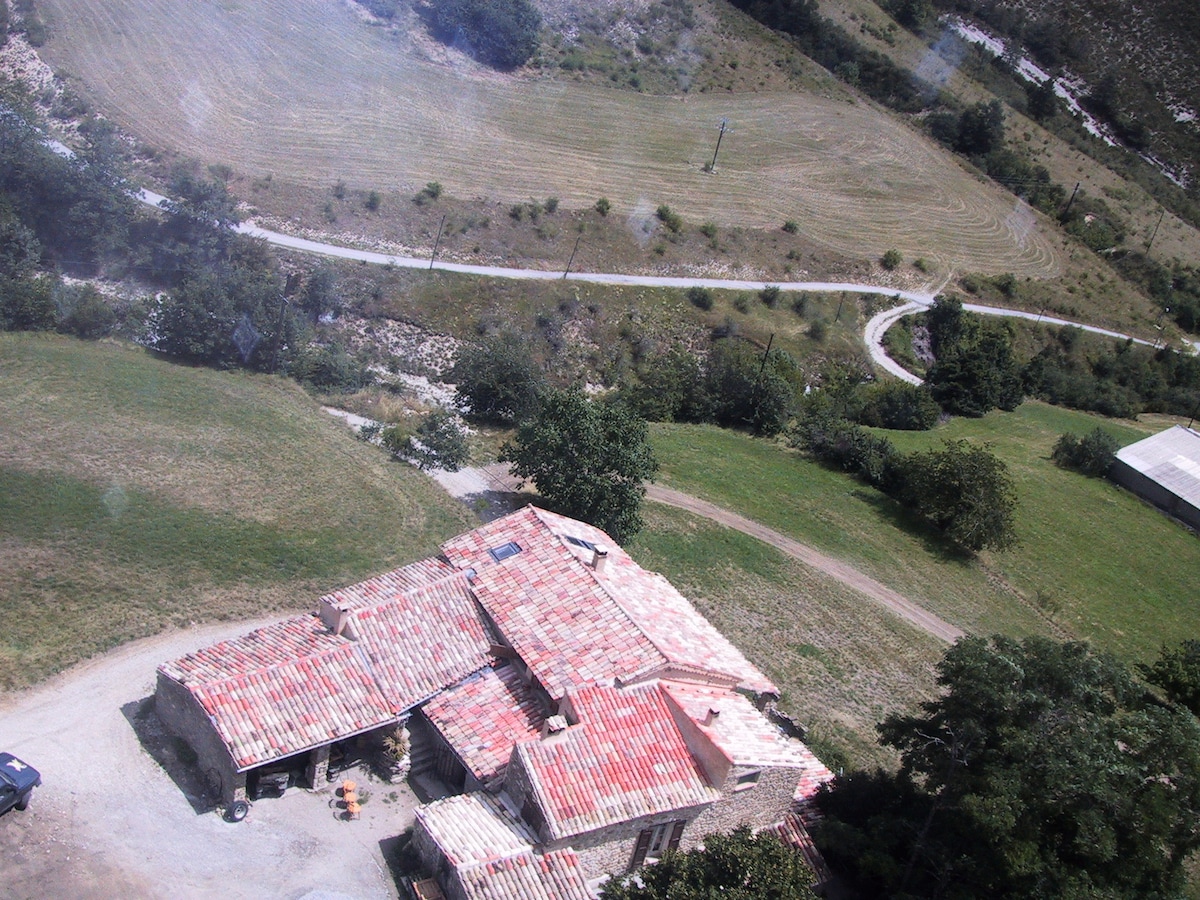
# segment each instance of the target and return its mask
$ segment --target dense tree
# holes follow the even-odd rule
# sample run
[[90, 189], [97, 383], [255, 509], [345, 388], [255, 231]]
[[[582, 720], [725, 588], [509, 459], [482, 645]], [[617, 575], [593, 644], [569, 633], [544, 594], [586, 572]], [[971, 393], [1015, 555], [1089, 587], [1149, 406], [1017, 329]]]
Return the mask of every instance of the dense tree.
[[968, 156], [984, 156], [1002, 147], [1004, 142], [1004, 115], [1002, 103], [997, 99], [989, 102], [980, 101], [963, 112], [959, 120], [954, 146], [955, 150]]
[[608, 532], [616, 540], [623, 544], [641, 529], [640, 504], [645, 492], [644, 482], [652, 479], [658, 467], [649, 443], [646, 422], [632, 414], [624, 404], [590, 401], [580, 389], [546, 391], [536, 415], [519, 427], [513, 440], [505, 445], [499, 459], [512, 464], [512, 470], [521, 480], [534, 482], [540, 494], [559, 512], [588, 522]]
[[794, 412], [797, 390], [798, 368], [793, 357], [782, 351], [774, 350], [765, 355], [745, 344], [724, 340], [713, 349], [705, 364], [705, 387], [713, 405], [713, 416], [716, 423], [726, 427], [745, 428], [758, 435], [772, 436], [780, 433]]
[[512, 69], [523, 65], [537, 51], [541, 19], [540, 14], [529, 0], [439, 0], [432, 7], [432, 20], [435, 33], [447, 43], [461, 43], [482, 61], [499, 69]]
[[899, 494], [903, 501], [945, 534], [947, 538], [967, 550], [1006, 549], [1016, 544], [1015, 517], [1017, 502], [1014, 484], [1006, 465], [988, 448], [973, 445], [964, 440], [954, 441], [946, 440], [942, 448], [917, 452], [906, 457], [902, 466], [903, 486]]
[[639, 369], [636, 379], [629, 380], [622, 386], [621, 396], [636, 414], [650, 421], [703, 422], [711, 420], [713, 413], [712, 399], [705, 388], [702, 361], [685, 347], [676, 345], [665, 352], [649, 357]]
[[969, 638], [949, 649], [938, 668], [941, 697], [923, 704], [919, 715], [889, 717], [880, 727], [881, 742], [902, 754], [899, 772], [841, 776], [817, 799], [826, 817], [816, 836], [829, 864], [865, 895], [946, 898], [1142, 898], [1179, 896], [1184, 885], [1184, 860], [1200, 843], [1200, 724], [1189, 711], [1157, 703], [1123, 665], [1078, 643], [1059, 644], [1049, 639]]
[[1147, 681], [1161, 688], [1171, 702], [1185, 707], [1195, 715], [1200, 716], [1200, 640], [1186, 640], [1174, 648], [1163, 647], [1158, 660], [1152, 665], [1139, 667]]
[[528, 343], [517, 335], [506, 333], [488, 338], [479, 344], [463, 346], [448, 377], [456, 384], [456, 402], [467, 410], [470, 417], [480, 422], [508, 425], [516, 424], [532, 415], [537, 409], [539, 396], [545, 385], [541, 371], [534, 360]]
[[937, 423], [941, 411], [926, 385], [914, 385], [899, 381], [891, 381], [863, 386], [858, 392], [856, 421], [867, 426], [898, 430], [928, 430]]
[[813, 875], [797, 852], [770, 833], [753, 834], [748, 827], [743, 826], [728, 834], [715, 833], [705, 837], [703, 846], [683, 853], [669, 852], [660, 861], [633, 874], [611, 879], [604, 884], [600, 894], [601, 900], [706, 900], [717, 897], [733, 900], [816, 900], [812, 891]]
[[997, 407], [1006, 410], [1015, 409], [1023, 399], [1024, 385], [1012, 347], [1012, 333], [1007, 324], [983, 321], [981, 317], [966, 313], [958, 298], [939, 296], [927, 316], [935, 362], [926, 375], [932, 397], [948, 412], [977, 418]]

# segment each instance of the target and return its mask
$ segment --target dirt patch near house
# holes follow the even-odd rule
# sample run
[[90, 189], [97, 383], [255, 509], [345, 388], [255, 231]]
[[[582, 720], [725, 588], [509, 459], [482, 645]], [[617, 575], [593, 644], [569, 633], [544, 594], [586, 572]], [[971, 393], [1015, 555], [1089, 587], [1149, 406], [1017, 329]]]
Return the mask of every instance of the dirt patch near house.
[[[155, 720], [151, 702], [157, 663], [262, 625], [276, 618], [259, 622], [227, 623], [173, 632], [137, 642], [68, 671], [31, 691], [9, 694], [0, 700], [0, 734], [4, 747], [39, 768], [44, 781], [27, 810], [0, 816], [0, 858], [4, 859], [4, 892], [7, 897], [144, 898], [194, 897], [391, 898], [398, 896], [380, 845], [409, 825], [416, 800], [408, 790], [354, 774], [367, 797], [359, 821], [340, 821], [334, 793], [289, 789], [282, 798], [258, 800], [245, 821], [234, 825], [223, 820], [194, 789], [189, 797], [159, 762], [171, 738], [153, 741]], [[134, 727], [150, 740], [155, 757], [143, 746]]]

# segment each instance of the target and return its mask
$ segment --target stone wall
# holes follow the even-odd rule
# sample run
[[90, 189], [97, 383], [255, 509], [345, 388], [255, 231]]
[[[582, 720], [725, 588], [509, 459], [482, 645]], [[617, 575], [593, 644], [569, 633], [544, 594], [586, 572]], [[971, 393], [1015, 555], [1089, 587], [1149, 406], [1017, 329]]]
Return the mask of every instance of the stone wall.
[[196, 767], [204, 776], [223, 804], [227, 806], [236, 800], [246, 800], [244, 773], [238, 773], [228, 750], [212, 725], [205, 711], [185, 687], [160, 672], [157, 676], [155, 696], [155, 711], [169, 732], [187, 742], [197, 756]]

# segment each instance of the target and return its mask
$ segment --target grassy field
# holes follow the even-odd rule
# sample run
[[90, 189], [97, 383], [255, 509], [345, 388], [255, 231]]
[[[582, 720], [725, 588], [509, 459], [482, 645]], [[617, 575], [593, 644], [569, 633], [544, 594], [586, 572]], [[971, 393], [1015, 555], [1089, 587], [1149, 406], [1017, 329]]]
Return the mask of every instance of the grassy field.
[[312, 608], [319, 593], [435, 551], [439, 541], [470, 526], [468, 513], [427, 478], [360, 443], [293, 384], [277, 378], [187, 368], [159, 361], [141, 350], [113, 343], [87, 344], [60, 337], [0, 334], [0, 474], [0, 603], [6, 624], [0, 639], [0, 688], [21, 686], [121, 642], [192, 622]]
[[[972, 175], [928, 140], [865, 103], [786, 91], [655, 96], [548, 79], [520, 79], [479, 70], [450, 54], [432, 62], [406, 46], [410, 38], [362, 24], [345, 4], [314, 0], [211, 5], [167, 0], [43, 0], [52, 38], [42, 51], [57, 71], [74, 74], [101, 111], [151, 145], [178, 151], [258, 177], [277, 175], [324, 189], [343, 179], [352, 187], [412, 191], [435, 179], [460, 198], [481, 195], [509, 202], [555, 195], [568, 207], [588, 207], [604, 194], [632, 230], [643, 229], [664, 201], [690, 220], [776, 228], [790, 218], [816, 240], [850, 255], [872, 258], [895, 246], [908, 258], [924, 257], [939, 268], [1043, 276], [1058, 272], [1057, 243], [1004, 192]], [[716, 124], [725, 116], [731, 123], [715, 176], [701, 172], [712, 153]]]
[[[1101, 420], [1029, 401], [1012, 414], [994, 413], [980, 420], [960, 419], [929, 433], [889, 434], [903, 451], [936, 445], [945, 437], [991, 442], [1013, 472], [1020, 500], [1017, 526], [1023, 544], [1012, 552], [965, 558], [950, 552], [940, 540], [892, 502], [840, 473], [829, 471], [773, 444], [705, 427], [656, 425], [653, 436], [665, 483], [730, 508], [850, 562], [944, 618], [973, 633], [1048, 634], [1061, 638], [1085, 639], [1134, 661], [1153, 659], [1162, 643], [1194, 637], [1198, 605], [1193, 577], [1200, 568], [1200, 545], [1195, 536], [1116, 487], [1056, 468], [1048, 456], [1060, 432], [1089, 430]], [[1125, 444], [1147, 433], [1130, 424], [1101, 422]]]

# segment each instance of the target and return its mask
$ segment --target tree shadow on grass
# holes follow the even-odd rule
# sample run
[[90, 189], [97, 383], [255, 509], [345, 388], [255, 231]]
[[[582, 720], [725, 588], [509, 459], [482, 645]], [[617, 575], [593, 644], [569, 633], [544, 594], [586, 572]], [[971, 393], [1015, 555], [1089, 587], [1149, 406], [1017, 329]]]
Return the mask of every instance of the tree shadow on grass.
[[147, 752], [171, 779], [187, 800], [198, 816], [214, 811], [217, 806], [217, 797], [199, 767], [199, 762], [195, 752], [184, 740], [171, 734], [166, 728], [155, 712], [153, 695], [124, 704], [121, 708], [122, 713], [130, 725], [143, 749]]
[[975, 555], [946, 538], [941, 532], [924, 519], [892, 498], [880, 492], [865, 488], [856, 488], [850, 494], [871, 508], [879, 519], [919, 540], [927, 553], [940, 561], [969, 567], [975, 560]]

